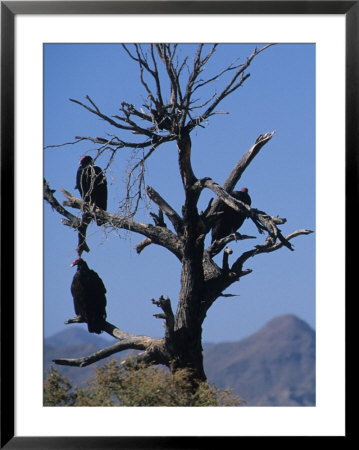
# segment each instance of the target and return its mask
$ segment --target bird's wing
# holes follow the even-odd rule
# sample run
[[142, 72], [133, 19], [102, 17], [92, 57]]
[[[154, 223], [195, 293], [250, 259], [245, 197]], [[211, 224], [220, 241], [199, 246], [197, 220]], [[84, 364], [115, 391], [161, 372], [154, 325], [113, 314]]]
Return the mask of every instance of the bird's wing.
[[93, 169], [96, 176], [96, 183], [99, 184], [99, 183], [107, 185], [107, 180], [105, 175], [101, 168], [97, 166], [94, 166]]
[[91, 286], [97, 291], [103, 294], [105, 294], [107, 291], [104, 284], [102, 280], [96, 272], [92, 270], [90, 270], [91, 278]]
[[75, 312], [77, 315], [81, 314], [82, 316], [83, 312], [83, 303], [85, 295], [84, 291], [84, 287], [79, 276], [78, 272], [76, 272], [73, 279], [71, 286], [71, 291], [73, 298]]
[[80, 166], [77, 171], [76, 178], [76, 184], [75, 189], [77, 189], [81, 192], [80, 188], [81, 182], [81, 174], [83, 169]]

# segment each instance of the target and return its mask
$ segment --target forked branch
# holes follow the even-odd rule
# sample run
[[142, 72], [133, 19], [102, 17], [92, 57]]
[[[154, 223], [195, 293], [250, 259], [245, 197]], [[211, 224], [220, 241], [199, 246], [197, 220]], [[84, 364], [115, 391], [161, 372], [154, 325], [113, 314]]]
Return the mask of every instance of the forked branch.
[[75, 216], [65, 209], [57, 200], [54, 195], [55, 191], [51, 189], [48, 183], [44, 177], [43, 184], [43, 198], [49, 203], [51, 207], [59, 213], [59, 214], [64, 216], [67, 220], [62, 222], [70, 227], [77, 228], [81, 225], [81, 219]]
[[152, 357], [155, 361], [158, 357], [158, 353], [163, 345], [163, 339], [155, 339], [147, 336], [135, 335], [123, 332], [112, 325], [106, 322], [104, 326], [104, 331], [106, 331], [113, 336], [119, 339], [119, 342], [107, 347], [87, 356], [73, 359], [65, 358], [58, 358], [53, 360], [54, 363], [60, 365], [84, 367], [106, 358], [116, 353], [119, 353], [126, 350], [141, 350], [147, 353], [147, 359]]
[[[107, 347], [87, 356], [73, 359], [65, 358], [58, 358], [53, 360], [53, 362], [60, 365], [84, 367], [106, 358], [114, 354], [127, 350], [142, 350], [143, 352], [138, 355], [138, 359], [147, 363], [162, 364], [169, 366], [170, 360], [168, 350], [171, 346], [171, 340], [173, 339], [174, 321], [174, 317], [171, 306], [170, 300], [161, 296], [158, 301], [152, 299], [152, 303], [161, 308], [164, 314], [154, 314], [158, 318], [164, 318], [166, 322], [166, 331], [165, 338], [160, 339], [151, 337], [144, 335], [137, 335], [125, 332], [105, 320], [102, 326], [102, 330], [120, 341], [108, 347]], [[66, 324], [79, 323], [78, 317], [65, 322]]]
[[[273, 243], [269, 241], [263, 245], [258, 245], [253, 249], [243, 253], [235, 262], [231, 267], [231, 271], [238, 274], [242, 272], [243, 264], [250, 258], [259, 254], [268, 253], [275, 251], [281, 248], [286, 245], [283, 241]], [[288, 235], [284, 238], [287, 243], [294, 238], [303, 235], [308, 235], [314, 232], [311, 230], [301, 229], [295, 231]]]
[[172, 309], [170, 299], [168, 298], [164, 298], [162, 295], [159, 300], [152, 299], [152, 303], [162, 309], [163, 313], [159, 314], [155, 314], [154, 317], [166, 320], [165, 321], [165, 338], [168, 345], [171, 341], [172, 343], [173, 338], [175, 319]]
[[176, 211], [160, 196], [160, 194], [155, 191], [155, 189], [149, 186], [147, 189], [147, 193], [151, 200], [156, 203], [159, 207], [161, 211], [163, 211], [171, 222], [174, 228], [178, 234], [183, 234], [183, 223], [182, 219]]

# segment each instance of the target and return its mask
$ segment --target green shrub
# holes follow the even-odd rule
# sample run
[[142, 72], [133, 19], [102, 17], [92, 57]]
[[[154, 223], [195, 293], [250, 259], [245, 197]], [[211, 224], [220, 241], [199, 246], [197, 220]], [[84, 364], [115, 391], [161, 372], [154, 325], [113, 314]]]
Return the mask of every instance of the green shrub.
[[125, 365], [113, 360], [95, 369], [95, 377], [87, 382], [87, 387], [82, 389], [72, 386], [66, 377], [59, 374], [53, 366], [44, 384], [44, 406], [51, 406], [239, 406], [243, 400], [234, 395], [230, 389], [222, 390], [206, 382], [200, 382], [196, 384], [196, 389], [193, 389], [193, 380], [189, 370], [179, 370], [172, 374], [163, 367], [138, 365], [131, 362]]

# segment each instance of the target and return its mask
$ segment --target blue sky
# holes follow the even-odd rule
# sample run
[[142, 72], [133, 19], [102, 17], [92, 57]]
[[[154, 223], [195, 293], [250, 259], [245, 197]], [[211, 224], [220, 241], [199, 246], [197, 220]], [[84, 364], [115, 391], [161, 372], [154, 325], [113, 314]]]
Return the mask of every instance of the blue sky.
[[[284, 235], [301, 228], [315, 230], [315, 44], [282, 44], [271, 47], [255, 58], [248, 71], [251, 75], [241, 88], [225, 100], [218, 108], [230, 114], [213, 116], [204, 129], [198, 127], [192, 134], [192, 166], [197, 177], [209, 176], [221, 184], [244, 152], [252, 145], [259, 134], [276, 130], [275, 135], [248, 167], [236, 187], [247, 186], [255, 207], [288, 220], [281, 228]], [[137, 64], [130, 60], [119, 44], [45, 44], [44, 49], [44, 147], [74, 141], [75, 136], [103, 136], [119, 132], [68, 99], [73, 98], [83, 101], [88, 94], [106, 115], [116, 115], [122, 100], [141, 106], [146, 95], [140, 83]], [[203, 326], [203, 340], [209, 342], [234, 341], [249, 335], [277, 315], [290, 313], [299, 316], [315, 328], [315, 234], [293, 239], [294, 253], [285, 248], [273, 253], [261, 255], [247, 261], [246, 267], [254, 271], [226, 291], [239, 296], [218, 299], [209, 311]], [[107, 313], [109, 321], [127, 332], [163, 336], [162, 321], [152, 316], [158, 312], [150, 300], [163, 294], [170, 297], [175, 311], [178, 297], [181, 267], [177, 259], [164, 249], [152, 244], [138, 256], [134, 248], [143, 236], [121, 232], [106, 231], [92, 224], [87, 233], [90, 253], [83, 255], [89, 266], [98, 272], [107, 287]], [[45, 202], [44, 211], [44, 335], [48, 336], [65, 329], [64, 321], [74, 316], [70, 286], [75, 270], [69, 266], [76, 257], [77, 233], [62, 224], [60, 216]], [[44, 174], [59, 201], [64, 200], [60, 187], [79, 195], [74, 189], [79, 158], [85, 153], [96, 155], [95, 146], [89, 143], [44, 149]], [[177, 166], [177, 150], [175, 142], [159, 148], [149, 160], [146, 168], [147, 184], [154, 187], [179, 213], [183, 202], [183, 189]], [[131, 150], [125, 149], [119, 153], [107, 174], [109, 189], [108, 211], [116, 212], [125, 191], [125, 173]], [[211, 60], [206, 76], [227, 66], [239, 57], [241, 62], [252, 53], [255, 44], [226, 44], [219, 47]], [[257, 240], [232, 243], [233, 259], [246, 250], [263, 241], [252, 222], [248, 220], [240, 230], [244, 233], [257, 236]], [[139, 212], [138, 220], [153, 223], [144, 205]], [[182, 45], [182, 55], [193, 55], [193, 45]], [[212, 194], [206, 191], [199, 206], [205, 208]], [[109, 155], [105, 154], [96, 161], [103, 168], [107, 162]], [[224, 80], [211, 87], [219, 90]]]

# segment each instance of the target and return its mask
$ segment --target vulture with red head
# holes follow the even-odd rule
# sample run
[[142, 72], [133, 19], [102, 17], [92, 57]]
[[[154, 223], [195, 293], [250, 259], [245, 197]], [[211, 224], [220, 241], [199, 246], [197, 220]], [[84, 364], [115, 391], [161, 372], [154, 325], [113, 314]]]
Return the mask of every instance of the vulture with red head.
[[[214, 212], [222, 214], [218, 214], [212, 227], [212, 244], [215, 240], [219, 240], [224, 237], [230, 234], [234, 233], [241, 227], [247, 216], [246, 211], [236, 211], [221, 200], [220, 200]], [[243, 188], [239, 191], [233, 191], [230, 195], [236, 199], [241, 201], [246, 204], [250, 206], [251, 204], [251, 199], [248, 193], [248, 188]]]
[[88, 325], [88, 331], [91, 333], [95, 333], [100, 334], [106, 317], [106, 289], [102, 280], [96, 272], [88, 267], [87, 263], [83, 259], [79, 258], [72, 263], [71, 267], [77, 266], [77, 270], [73, 278], [71, 286], [71, 292], [73, 297], [75, 313], [77, 314], [77, 322], [86, 322]]

